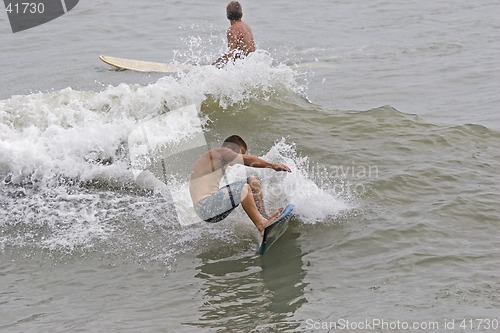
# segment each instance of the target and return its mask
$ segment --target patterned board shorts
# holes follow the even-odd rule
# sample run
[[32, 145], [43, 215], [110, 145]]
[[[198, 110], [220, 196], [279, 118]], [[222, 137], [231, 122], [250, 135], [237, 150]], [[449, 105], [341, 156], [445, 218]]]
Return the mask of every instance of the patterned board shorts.
[[248, 183], [248, 179], [243, 179], [245, 180], [238, 181], [225, 186], [215, 193], [201, 200], [194, 208], [198, 216], [203, 220], [210, 223], [213, 223], [221, 221], [227, 217], [241, 202], [241, 196], [244, 185]]

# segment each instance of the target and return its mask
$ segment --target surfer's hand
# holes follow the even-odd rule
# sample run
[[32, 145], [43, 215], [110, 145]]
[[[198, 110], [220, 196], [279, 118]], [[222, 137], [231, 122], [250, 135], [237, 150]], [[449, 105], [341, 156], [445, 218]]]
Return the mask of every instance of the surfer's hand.
[[283, 164], [274, 164], [273, 167], [274, 170], [277, 171], [285, 171], [290, 173], [291, 171], [291, 169], [287, 166]]

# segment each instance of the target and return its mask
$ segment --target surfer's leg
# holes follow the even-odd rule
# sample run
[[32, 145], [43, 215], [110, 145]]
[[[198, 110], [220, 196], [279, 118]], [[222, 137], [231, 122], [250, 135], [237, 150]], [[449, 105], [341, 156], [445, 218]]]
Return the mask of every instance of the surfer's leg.
[[254, 200], [259, 212], [263, 217], [268, 218], [269, 218], [269, 216], [266, 211], [265, 208], [264, 200], [261, 185], [259, 181], [254, 177], [250, 176], [249, 178], [248, 176], [248, 184], [250, 185]]
[[262, 217], [257, 206], [253, 195], [249, 195], [252, 191], [249, 184], [245, 184], [241, 193], [242, 199], [241, 203], [243, 208], [247, 214], [259, 231], [262, 237], [264, 233], [264, 229], [276, 219], [283, 210], [283, 208], [278, 209], [278, 210], [266, 219]]

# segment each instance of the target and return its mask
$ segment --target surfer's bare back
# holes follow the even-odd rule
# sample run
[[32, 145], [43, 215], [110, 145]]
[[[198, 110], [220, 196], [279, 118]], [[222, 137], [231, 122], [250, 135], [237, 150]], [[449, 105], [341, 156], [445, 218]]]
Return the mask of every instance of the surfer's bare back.
[[227, 38], [229, 51], [217, 59], [212, 65], [220, 66], [221, 67], [226, 64], [229, 60], [241, 58], [256, 50], [254, 39], [251, 29], [242, 19], [243, 14], [241, 4], [237, 1], [231, 1], [227, 6], [226, 10], [228, 19], [230, 20], [230, 26], [227, 31]]

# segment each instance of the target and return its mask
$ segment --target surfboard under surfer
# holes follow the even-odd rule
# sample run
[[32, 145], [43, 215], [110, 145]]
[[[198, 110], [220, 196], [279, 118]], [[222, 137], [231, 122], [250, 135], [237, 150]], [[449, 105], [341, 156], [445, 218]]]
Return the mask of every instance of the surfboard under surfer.
[[232, 1], [228, 3], [226, 10], [226, 15], [230, 22], [230, 26], [227, 31], [228, 51], [211, 64], [222, 68], [228, 61], [248, 56], [248, 54], [256, 50], [254, 39], [251, 29], [242, 19], [243, 14], [241, 4], [237, 1]]
[[255, 168], [270, 168], [276, 171], [292, 172], [288, 166], [281, 164], [270, 163], [256, 156], [247, 154], [247, 145], [243, 139], [235, 134], [225, 139], [220, 148], [211, 149], [196, 160], [193, 166], [190, 177], [189, 188], [195, 211], [202, 220], [212, 223], [222, 221], [241, 203], [244, 210], [262, 235], [265, 228], [275, 220], [283, 210], [282, 206], [270, 216], [266, 211], [260, 182], [255, 177], [251, 177], [219, 187], [222, 179], [227, 179], [225, 172], [228, 166], [239, 164]]

